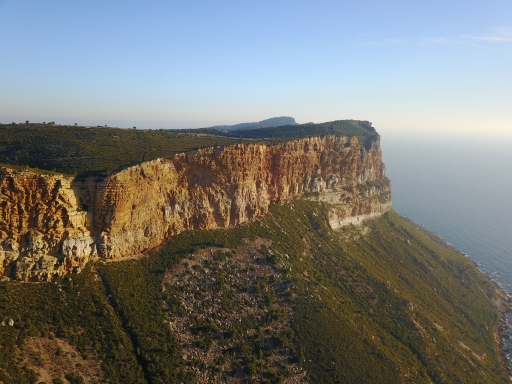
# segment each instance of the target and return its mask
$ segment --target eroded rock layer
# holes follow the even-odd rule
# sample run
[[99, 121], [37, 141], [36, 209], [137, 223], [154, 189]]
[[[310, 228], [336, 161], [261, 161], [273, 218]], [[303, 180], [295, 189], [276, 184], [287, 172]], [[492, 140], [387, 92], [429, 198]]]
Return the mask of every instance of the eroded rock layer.
[[334, 229], [347, 224], [356, 224], [363, 218], [376, 216], [390, 208], [391, 197], [378, 140], [366, 148], [355, 138], [326, 136], [299, 139], [272, 145], [260, 143], [207, 148], [159, 159], [128, 168], [110, 176], [66, 177], [59, 175], [43, 175], [0, 167], [0, 274], [21, 280], [48, 280], [54, 275], [61, 275], [78, 270], [91, 259], [100, 258], [115, 259], [136, 255], [153, 248], [182, 231], [189, 229], [208, 229], [232, 227], [255, 219], [266, 213], [271, 202], [276, 202], [308, 192], [311, 198], [329, 202], [332, 206], [329, 222]]

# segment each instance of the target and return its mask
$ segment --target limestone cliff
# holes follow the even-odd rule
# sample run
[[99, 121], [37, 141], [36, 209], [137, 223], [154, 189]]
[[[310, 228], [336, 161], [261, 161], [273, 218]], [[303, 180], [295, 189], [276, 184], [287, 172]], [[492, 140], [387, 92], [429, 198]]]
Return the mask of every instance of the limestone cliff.
[[100, 258], [115, 259], [136, 255], [155, 247], [182, 231], [189, 229], [209, 229], [234, 226], [252, 220], [266, 213], [271, 202], [276, 202], [308, 192], [308, 197], [330, 202], [332, 206], [329, 222], [334, 229], [389, 210], [391, 198], [378, 139], [365, 148], [356, 138], [325, 136], [299, 139], [271, 145], [260, 143], [235, 145], [202, 149], [155, 160], [131, 167], [109, 176], [71, 177], [38, 174], [4, 168], [0, 168], [0, 273], [21, 280], [48, 280], [54, 275], [62, 275], [80, 268], [91, 259]]

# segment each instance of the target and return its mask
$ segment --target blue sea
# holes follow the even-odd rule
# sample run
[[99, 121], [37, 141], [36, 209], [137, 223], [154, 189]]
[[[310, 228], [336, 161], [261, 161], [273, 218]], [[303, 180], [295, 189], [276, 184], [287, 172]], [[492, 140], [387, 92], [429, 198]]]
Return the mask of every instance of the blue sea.
[[[488, 138], [482, 141], [456, 140], [440, 137], [436, 139], [383, 139], [382, 148], [388, 176], [392, 180], [393, 207], [396, 211], [437, 234], [466, 254], [478, 264], [479, 268], [500, 285], [512, 297], [512, 141], [492, 141]], [[504, 343], [507, 350], [512, 351], [512, 338]], [[509, 316], [509, 324], [512, 323], [512, 316]]]

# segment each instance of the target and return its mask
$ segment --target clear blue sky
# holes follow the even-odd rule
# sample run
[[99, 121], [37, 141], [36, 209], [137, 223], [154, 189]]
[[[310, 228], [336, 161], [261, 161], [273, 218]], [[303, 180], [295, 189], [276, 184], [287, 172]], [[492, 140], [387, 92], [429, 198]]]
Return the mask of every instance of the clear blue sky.
[[257, 1], [150, 1], [0, 0], [0, 122], [54, 120], [58, 123], [96, 124], [146, 128], [196, 127], [252, 121], [280, 115], [294, 116], [299, 123], [351, 118], [371, 120], [382, 134], [433, 132], [451, 135], [512, 134], [512, 0], [458, 1]]

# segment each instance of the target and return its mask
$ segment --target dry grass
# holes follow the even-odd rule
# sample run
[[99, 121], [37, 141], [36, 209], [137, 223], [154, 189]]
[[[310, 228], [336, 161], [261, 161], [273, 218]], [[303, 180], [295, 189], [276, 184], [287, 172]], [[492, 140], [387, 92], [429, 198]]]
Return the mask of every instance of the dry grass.
[[43, 337], [26, 337], [21, 354], [23, 357], [23, 364], [25, 364], [39, 375], [38, 382], [52, 383], [52, 379], [59, 378], [67, 382], [64, 377], [68, 374], [77, 374], [83, 378], [86, 383], [94, 383], [102, 381], [103, 377], [103, 373], [101, 369], [101, 361], [90, 356], [85, 360], [77, 350], [64, 340], [51, 336], [47, 338]]

